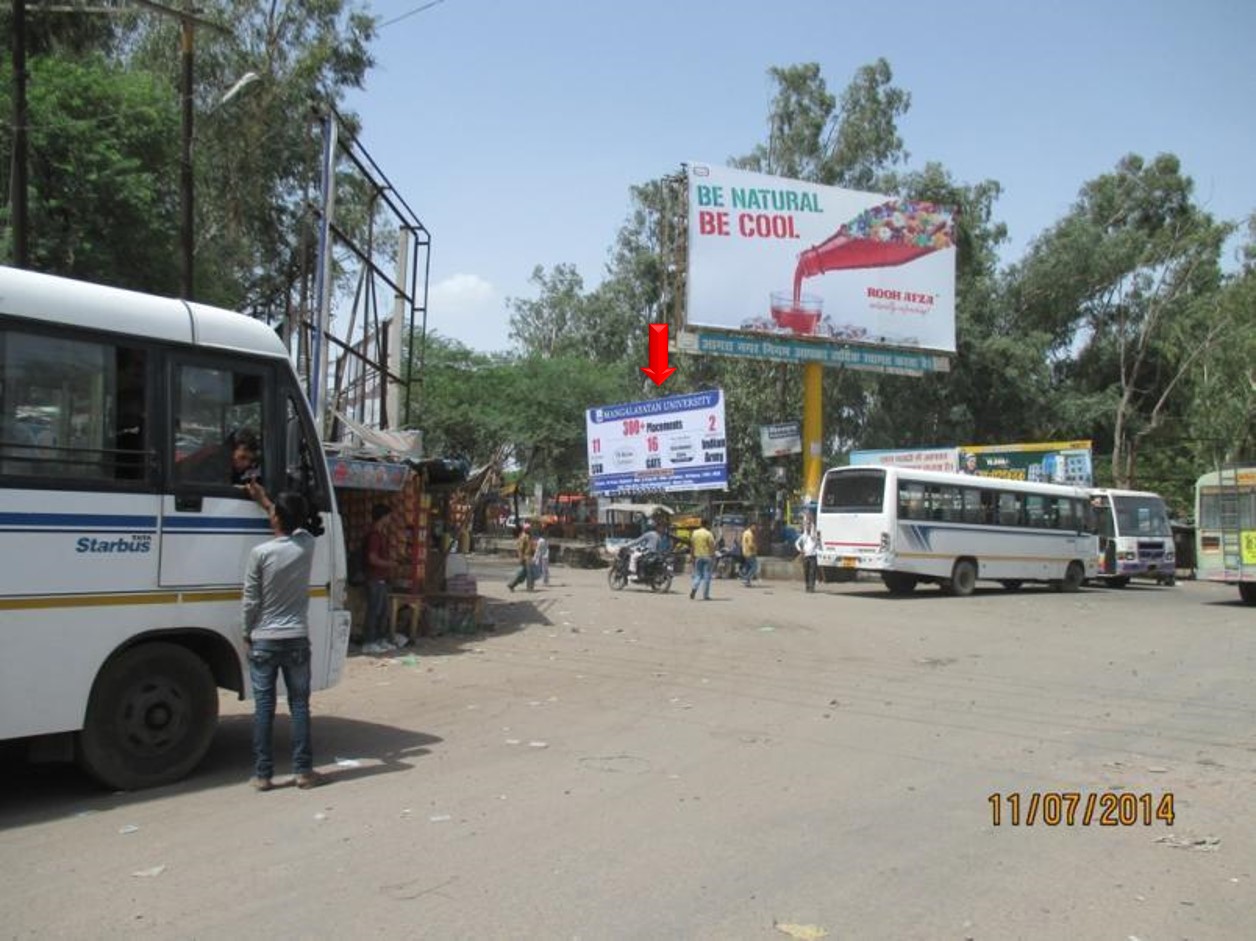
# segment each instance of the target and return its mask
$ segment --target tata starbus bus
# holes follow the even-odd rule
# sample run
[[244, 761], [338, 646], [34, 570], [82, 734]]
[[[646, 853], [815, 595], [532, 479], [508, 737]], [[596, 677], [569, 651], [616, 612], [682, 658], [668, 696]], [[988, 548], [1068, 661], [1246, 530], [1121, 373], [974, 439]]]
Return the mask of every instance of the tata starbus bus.
[[1152, 579], [1161, 584], [1171, 585], [1175, 584], [1176, 558], [1172, 529], [1164, 499], [1152, 492], [1099, 488], [1089, 490], [1099, 545], [1097, 580], [1115, 588], [1126, 587], [1132, 578]]
[[1028, 582], [1044, 582], [1061, 591], [1076, 591], [1096, 572], [1097, 541], [1091, 524], [1086, 490], [1068, 486], [890, 467], [852, 466], [832, 469], [824, 475], [817, 509], [818, 563], [825, 568], [878, 574], [891, 594], [908, 594], [920, 583], [935, 583], [954, 596], [971, 595], [978, 580], [993, 580], [1012, 590]]
[[216, 726], [220, 687], [247, 698], [251, 691], [241, 631], [241, 591], [247, 555], [271, 535], [266, 515], [239, 484], [241, 468], [231, 459], [242, 441], [254, 448], [254, 459], [244, 476], [259, 479], [272, 495], [285, 488], [303, 493], [313, 510], [306, 527], [320, 535], [309, 585], [313, 687], [325, 689], [338, 681], [346, 654], [350, 616], [341, 606], [345, 563], [342, 532], [318, 435], [284, 345], [271, 327], [222, 309], [0, 267], [0, 559], [0, 739], [22, 741], [32, 758], [73, 758], [108, 787], [131, 789], [171, 782], [191, 772], [208, 749]]
[[1256, 604], [1256, 466], [1250, 467], [1225, 467], [1205, 474], [1198, 479], [1195, 489], [1196, 549], [1197, 575], [1199, 579], [1237, 585], [1243, 603]]

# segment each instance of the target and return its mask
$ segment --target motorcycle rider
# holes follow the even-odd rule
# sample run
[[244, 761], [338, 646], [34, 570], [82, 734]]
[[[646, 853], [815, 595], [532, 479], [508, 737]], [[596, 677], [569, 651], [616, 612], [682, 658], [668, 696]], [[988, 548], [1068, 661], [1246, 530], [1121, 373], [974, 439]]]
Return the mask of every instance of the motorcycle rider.
[[637, 572], [637, 565], [640, 558], [659, 551], [660, 538], [653, 520], [647, 520], [645, 524], [645, 532], [635, 540], [623, 547], [629, 551], [628, 572], [630, 577], [635, 577]]

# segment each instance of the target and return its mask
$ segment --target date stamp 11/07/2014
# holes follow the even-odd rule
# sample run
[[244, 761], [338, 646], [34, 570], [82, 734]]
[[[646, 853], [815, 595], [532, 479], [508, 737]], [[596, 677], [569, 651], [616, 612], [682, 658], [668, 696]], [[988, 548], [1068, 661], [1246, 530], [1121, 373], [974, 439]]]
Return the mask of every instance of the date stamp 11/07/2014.
[[1124, 792], [1035, 792], [992, 793], [988, 798], [993, 826], [1094, 826], [1113, 827], [1150, 826], [1159, 823], [1172, 827], [1175, 815], [1173, 791], [1160, 794]]

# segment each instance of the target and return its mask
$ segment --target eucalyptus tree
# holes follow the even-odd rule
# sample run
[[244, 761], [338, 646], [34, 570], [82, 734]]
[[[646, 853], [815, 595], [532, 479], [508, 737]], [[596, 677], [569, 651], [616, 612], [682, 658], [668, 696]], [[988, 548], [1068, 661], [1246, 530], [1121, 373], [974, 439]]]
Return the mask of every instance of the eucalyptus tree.
[[1033, 243], [1024, 261], [1009, 273], [1009, 299], [1023, 328], [1047, 334], [1060, 404], [1074, 428], [1093, 428], [1102, 444], [1111, 449], [1110, 477], [1114, 484], [1127, 487], [1137, 482], [1141, 448], [1182, 414], [1189, 376], [1234, 332], [1239, 311], [1223, 304], [1221, 249], [1233, 226], [1214, 219], [1194, 201], [1193, 184], [1173, 155], [1163, 154], [1149, 162], [1134, 154], [1121, 159], [1113, 170], [1085, 183], [1072, 210]]

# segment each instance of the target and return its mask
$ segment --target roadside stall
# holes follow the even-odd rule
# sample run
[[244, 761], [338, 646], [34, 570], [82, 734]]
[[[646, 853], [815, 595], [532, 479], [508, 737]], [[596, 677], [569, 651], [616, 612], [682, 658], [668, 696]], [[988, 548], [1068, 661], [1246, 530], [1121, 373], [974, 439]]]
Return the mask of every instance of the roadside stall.
[[[346, 558], [352, 560], [361, 556], [372, 521], [372, 508], [378, 504], [388, 505], [396, 522], [391, 531], [390, 555], [394, 561], [390, 585], [389, 636], [401, 633], [412, 639], [417, 634], [427, 576], [427, 554], [431, 499], [423, 491], [423, 477], [408, 464], [340, 454], [327, 458], [344, 527]], [[357, 572], [351, 563], [347, 600], [352, 616], [352, 636], [355, 641], [361, 640], [366, 621], [366, 590], [364, 574]]]

